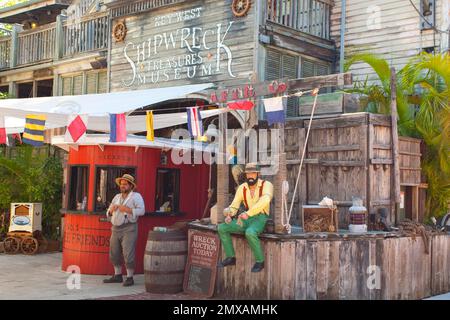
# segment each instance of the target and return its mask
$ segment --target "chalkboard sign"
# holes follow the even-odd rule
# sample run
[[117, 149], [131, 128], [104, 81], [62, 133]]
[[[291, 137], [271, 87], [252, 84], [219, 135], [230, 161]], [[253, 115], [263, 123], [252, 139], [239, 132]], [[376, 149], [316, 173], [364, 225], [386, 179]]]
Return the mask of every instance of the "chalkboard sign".
[[218, 236], [214, 234], [197, 231], [191, 231], [189, 235], [188, 262], [185, 270], [184, 285], [184, 291], [187, 293], [204, 297], [211, 297], [214, 293], [214, 289], [217, 270], [218, 255], [220, 248], [220, 242]]

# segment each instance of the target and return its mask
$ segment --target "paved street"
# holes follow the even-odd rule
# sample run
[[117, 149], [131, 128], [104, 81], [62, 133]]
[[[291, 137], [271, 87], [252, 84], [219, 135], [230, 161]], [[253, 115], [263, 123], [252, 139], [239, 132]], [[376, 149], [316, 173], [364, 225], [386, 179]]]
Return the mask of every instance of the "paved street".
[[[91, 299], [137, 300], [178, 300], [183, 299], [188, 300], [193, 298], [183, 293], [172, 295], [166, 295], [152, 294], [145, 292], [144, 281], [144, 275], [139, 275], [135, 276], [135, 286], [126, 288], [119, 284], [114, 284], [106, 285], [102, 283], [104, 276], [97, 276], [81, 275], [81, 288], [77, 289], [69, 290], [67, 286], [67, 280], [71, 274], [60, 271], [61, 257], [61, 253], [51, 253], [49, 254], [42, 254], [33, 256], [0, 254], [0, 299], [5, 300], [15, 299], [22, 300], [68, 300]], [[450, 300], [450, 293], [430, 298], [430, 300]]]
[[104, 276], [93, 276], [81, 275], [81, 289], [68, 290], [66, 283], [67, 279], [71, 275], [60, 270], [61, 258], [61, 253], [52, 253], [32, 256], [18, 255], [10, 255], [0, 254], [0, 299], [61, 299], [65, 300], [69, 299], [91, 299], [125, 295], [131, 295], [145, 292], [143, 275], [139, 275], [135, 277], [136, 286], [126, 288], [119, 284], [114, 284], [104, 285], [102, 282]]

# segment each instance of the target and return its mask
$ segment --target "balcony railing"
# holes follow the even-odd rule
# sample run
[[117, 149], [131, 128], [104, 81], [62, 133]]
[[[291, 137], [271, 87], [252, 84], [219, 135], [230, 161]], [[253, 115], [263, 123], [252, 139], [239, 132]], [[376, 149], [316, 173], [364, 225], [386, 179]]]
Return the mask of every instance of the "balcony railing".
[[24, 65], [46, 60], [52, 59], [54, 55], [55, 43], [55, 24], [53, 23], [42, 27], [37, 30], [34, 29], [21, 32], [18, 36], [18, 40], [17, 65]]
[[330, 13], [332, 5], [332, 0], [267, 0], [267, 20], [284, 26], [290, 28], [309, 34], [325, 39], [330, 39]]
[[3, 69], [9, 68], [10, 64], [10, 53], [11, 39], [8, 35], [8, 37], [0, 37], [0, 70]]
[[108, 48], [109, 33], [109, 20], [107, 14], [103, 13], [88, 16], [70, 21], [65, 21], [59, 20], [55, 23], [42, 26], [35, 29], [17, 32], [13, 31], [11, 36], [0, 37], [0, 70], [12, 67], [23, 66], [48, 61], [71, 57], [78, 54], [98, 50], [103, 50]]
[[80, 53], [96, 50], [107, 49], [108, 45], [109, 31], [109, 20], [107, 16], [103, 14], [104, 15], [93, 17], [87, 17], [87, 19], [82, 19], [75, 23], [65, 23], [63, 27], [64, 42], [63, 51], [63, 56], [65, 57]]

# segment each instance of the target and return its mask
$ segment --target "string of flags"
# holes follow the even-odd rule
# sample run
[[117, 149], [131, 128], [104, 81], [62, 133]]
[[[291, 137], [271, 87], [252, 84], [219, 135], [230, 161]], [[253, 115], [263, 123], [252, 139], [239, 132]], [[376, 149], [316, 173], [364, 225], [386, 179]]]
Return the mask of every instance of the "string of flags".
[[[44, 135], [46, 119], [46, 115], [30, 114], [26, 116], [24, 133], [22, 138], [18, 133], [12, 135], [13, 140], [19, 140], [19, 143], [23, 143], [38, 147], [44, 145]], [[293, 94], [261, 99], [265, 110], [267, 120], [269, 125], [286, 122], [285, 112], [287, 104], [287, 98], [293, 96], [301, 96], [305, 93], [309, 93], [313, 96], [318, 95], [319, 89], [315, 89], [307, 91], [300, 91]], [[78, 143], [83, 141], [87, 134], [88, 122], [88, 115], [68, 115], [67, 129], [65, 135], [65, 141], [69, 143]], [[188, 128], [191, 136], [199, 141], [208, 141], [204, 135], [203, 124], [201, 114], [198, 106], [186, 108]], [[110, 142], [127, 142], [126, 113], [120, 114], [110, 114]], [[250, 100], [242, 100], [225, 103], [227, 107], [232, 110], [251, 111], [255, 106], [255, 102]], [[155, 141], [154, 126], [154, 118], [153, 111], [146, 111], [146, 119], [147, 141]], [[3, 116], [0, 116], [0, 144], [10, 145], [5, 127], [5, 120]]]

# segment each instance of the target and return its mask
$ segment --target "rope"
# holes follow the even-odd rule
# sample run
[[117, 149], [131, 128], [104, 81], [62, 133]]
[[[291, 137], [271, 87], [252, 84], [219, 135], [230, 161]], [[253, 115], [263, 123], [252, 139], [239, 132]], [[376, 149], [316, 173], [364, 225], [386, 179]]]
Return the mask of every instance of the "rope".
[[[311, 94], [316, 96], [315, 97], [309, 121], [306, 137], [304, 143], [300, 164], [297, 177], [289, 212], [287, 212], [287, 204], [283, 203], [286, 202], [288, 189], [285, 195], [284, 193], [285, 189], [283, 188], [282, 199], [282, 213], [283, 217], [282, 220], [282, 224], [289, 234], [291, 232], [291, 228], [290, 221], [292, 213], [293, 207], [294, 202], [297, 191], [304, 160], [306, 152], [307, 144], [309, 137], [310, 132], [313, 118], [315, 111], [317, 103], [318, 93], [319, 89], [314, 89]], [[287, 220], [285, 225], [284, 223], [284, 215], [287, 214]], [[284, 182], [282, 186], [284, 187]]]

